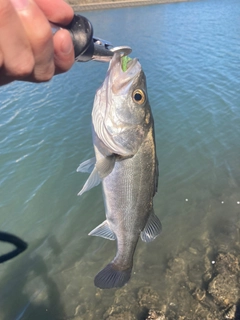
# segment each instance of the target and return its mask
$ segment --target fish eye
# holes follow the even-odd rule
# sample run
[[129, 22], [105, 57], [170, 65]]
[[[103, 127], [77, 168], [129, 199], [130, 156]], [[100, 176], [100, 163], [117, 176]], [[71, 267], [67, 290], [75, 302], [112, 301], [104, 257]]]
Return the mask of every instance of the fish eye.
[[133, 98], [134, 102], [140, 105], [142, 105], [145, 101], [145, 92], [144, 94], [143, 90], [139, 89], [135, 89], [137, 90], [134, 90], [133, 94]]

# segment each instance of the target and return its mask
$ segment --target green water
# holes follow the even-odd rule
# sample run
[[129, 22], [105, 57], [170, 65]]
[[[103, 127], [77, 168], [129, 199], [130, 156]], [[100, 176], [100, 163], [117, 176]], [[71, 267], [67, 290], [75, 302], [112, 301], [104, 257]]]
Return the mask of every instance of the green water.
[[[169, 259], [176, 256], [190, 245], [194, 239], [208, 239], [224, 250], [229, 250], [236, 245], [236, 226], [240, 220], [240, 184], [239, 147], [240, 93], [239, 66], [240, 56], [240, 4], [238, 0], [202, 1], [119, 9], [84, 13], [93, 24], [96, 36], [109, 40], [115, 45], [130, 45], [133, 49], [133, 57], [138, 57], [147, 77], [149, 98], [155, 121], [157, 152], [160, 166], [159, 189], [155, 199], [155, 212], [160, 217], [163, 227], [162, 235], [151, 244], [139, 243], [135, 255], [133, 275], [128, 285], [119, 291], [101, 291], [93, 286], [94, 275], [115, 256], [115, 243], [86, 235], [105, 219], [101, 185], [77, 198], [77, 195], [88, 176], [76, 172], [79, 163], [93, 156], [91, 137], [91, 111], [95, 92], [105, 77], [107, 65], [95, 62], [78, 63], [66, 74], [58, 76], [46, 84], [15, 83], [0, 88], [0, 137], [1, 153], [0, 180], [1, 184], [0, 201], [0, 230], [14, 233], [29, 243], [28, 250], [13, 260], [1, 265], [0, 272], [0, 320], [22, 319], [26, 320], [59, 319], [107, 319], [106, 312], [111, 306], [130, 308], [137, 291], [147, 285], [162, 293], [174, 296], [174, 286], [169, 288], [163, 277]], [[141, 305], [132, 311], [137, 319], [143, 319]], [[0, 254], [12, 248], [1, 243]], [[122, 292], [124, 298], [115, 301], [117, 292]]]

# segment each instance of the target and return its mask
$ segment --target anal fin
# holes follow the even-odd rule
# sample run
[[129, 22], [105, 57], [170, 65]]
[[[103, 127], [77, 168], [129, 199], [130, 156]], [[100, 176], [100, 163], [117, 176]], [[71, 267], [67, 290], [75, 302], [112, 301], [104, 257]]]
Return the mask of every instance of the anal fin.
[[161, 223], [158, 217], [154, 214], [153, 209], [152, 211], [145, 226], [145, 227], [141, 233], [141, 237], [142, 241], [146, 242], [150, 242], [152, 241], [161, 233], [162, 227]]

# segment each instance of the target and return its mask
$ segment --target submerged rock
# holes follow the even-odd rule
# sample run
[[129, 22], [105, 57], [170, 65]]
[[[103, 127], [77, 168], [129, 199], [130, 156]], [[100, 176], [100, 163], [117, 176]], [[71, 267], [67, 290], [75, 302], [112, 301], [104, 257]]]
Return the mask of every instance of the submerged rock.
[[215, 265], [215, 268], [218, 273], [226, 273], [237, 274], [239, 271], [239, 262], [236, 256], [230, 253], [224, 254], [220, 253], [217, 257]]
[[135, 316], [132, 312], [128, 311], [126, 311], [116, 314], [114, 314], [104, 319], [107, 320], [137, 320]]
[[219, 274], [210, 282], [209, 286], [208, 291], [212, 296], [215, 302], [219, 305], [223, 307], [227, 307], [230, 305], [237, 303], [239, 296], [239, 289], [237, 283], [237, 278], [235, 275], [227, 274]]
[[139, 308], [135, 295], [133, 292], [128, 290], [127, 287], [122, 287], [124, 288], [115, 291], [113, 304], [109, 306], [106, 312], [104, 313], [103, 318], [105, 320], [137, 320], [137, 311]]
[[208, 291], [214, 299], [215, 303], [221, 307], [225, 307], [226, 308], [235, 304], [236, 304], [239, 298], [239, 282], [238, 284], [239, 263], [237, 257], [230, 253], [225, 254], [221, 253], [217, 257], [214, 266], [215, 271], [217, 275], [213, 279], [209, 284]]
[[155, 308], [157, 308], [158, 309], [160, 305], [160, 298], [157, 292], [154, 290], [149, 286], [141, 288], [138, 292], [138, 302], [141, 307], [144, 307], [148, 309]]
[[204, 249], [204, 245], [200, 240], [194, 239], [191, 243], [188, 250], [193, 254], [196, 255], [200, 253], [203, 253]]
[[114, 296], [114, 303], [108, 308], [103, 317], [104, 320], [198, 320], [206, 319], [207, 320], [240, 320], [239, 289], [240, 269], [238, 257], [233, 252], [213, 254], [216, 249], [216, 243], [213, 248], [205, 247], [196, 241], [191, 243], [191, 247], [179, 253], [177, 256], [170, 258], [167, 264], [165, 273], [161, 273], [161, 279], [164, 279], [162, 288], [155, 286], [154, 288], [148, 285], [136, 284], [131, 288], [127, 286], [119, 290], [116, 290]]
[[196, 288], [196, 289], [193, 294], [193, 297], [197, 298], [195, 299], [198, 300], [200, 302], [204, 301], [206, 297], [206, 291], [200, 288]]
[[166, 318], [164, 313], [160, 311], [153, 310], [149, 310], [148, 317], [147, 316], [146, 320], [165, 320]]

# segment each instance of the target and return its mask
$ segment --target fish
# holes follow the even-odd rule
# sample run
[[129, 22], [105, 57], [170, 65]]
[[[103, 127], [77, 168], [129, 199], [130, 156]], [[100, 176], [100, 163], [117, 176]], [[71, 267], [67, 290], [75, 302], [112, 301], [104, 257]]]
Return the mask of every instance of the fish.
[[95, 157], [81, 163], [77, 170], [79, 172], [89, 172], [90, 176], [79, 193], [80, 195], [98, 184], [102, 183], [106, 220], [90, 232], [89, 235], [102, 237], [111, 240], [117, 240], [117, 252], [115, 258], [97, 274], [94, 280], [95, 286], [104, 289], [118, 288], [124, 286], [130, 279], [133, 266], [133, 257], [139, 238], [148, 243], [152, 241], [161, 233], [162, 227], [159, 218], [155, 215], [153, 207], [153, 198], [157, 191], [159, 174], [154, 129], [154, 122], [147, 93], [146, 77], [140, 63], [137, 58], [121, 57], [120, 53], [116, 52], [110, 62], [106, 76], [102, 84], [96, 93], [92, 113], [92, 133]]

